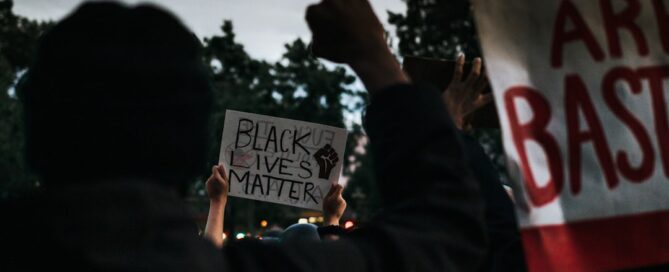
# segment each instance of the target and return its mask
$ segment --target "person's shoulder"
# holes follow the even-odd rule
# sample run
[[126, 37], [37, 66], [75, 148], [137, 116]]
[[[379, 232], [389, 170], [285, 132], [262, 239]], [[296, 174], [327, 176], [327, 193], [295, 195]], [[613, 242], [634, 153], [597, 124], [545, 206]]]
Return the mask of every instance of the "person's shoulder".
[[13, 237], [17, 235], [16, 231], [24, 231], [31, 227], [31, 222], [34, 221], [38, 212], [37, 207], [39, 207], [42, 202], [41, 198], [33, 195], [25, 197], [0, 201], [0, 214], [3, 218], [3, 222], [0, 226], [0, 230], [8, 230], [6, 231], [0, 231], [0, 236], [4, 238], [7, 237]]

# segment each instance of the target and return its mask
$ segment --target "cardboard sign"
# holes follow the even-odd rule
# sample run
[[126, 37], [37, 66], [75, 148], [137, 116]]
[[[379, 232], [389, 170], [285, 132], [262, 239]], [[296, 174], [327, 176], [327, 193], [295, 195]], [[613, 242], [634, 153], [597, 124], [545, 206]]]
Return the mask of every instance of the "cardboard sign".
[[488, 73], [493, 89], [511, 174], [515, 175], [517, 210], [528, 264], [531, 271], [597, 271], [646, 266], [669, 262], [669, 128], [666, 93], [669, 83], [669, 2], [662, 0], [541, 1], [527, 0], [474, 0], [474, 10]]
[[228, 195], [239, 197], [288, 205], [322, 211], [322, 200], [332, 183], [337, 183], [341, 173], [347, 134], [345, 129], [312, 123], [249, 113], [227, 110], [226, 113], [219, 160], [227, 168], [230, 186]]

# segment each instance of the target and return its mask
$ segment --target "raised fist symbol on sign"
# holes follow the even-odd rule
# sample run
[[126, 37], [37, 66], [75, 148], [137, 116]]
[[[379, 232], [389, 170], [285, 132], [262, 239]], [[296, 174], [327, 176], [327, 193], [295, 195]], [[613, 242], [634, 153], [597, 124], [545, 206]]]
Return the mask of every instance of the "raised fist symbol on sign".
[[328, 143], [314, 154], [314, 157], [319, 166], [319, 178], [324, 179], [329, 179], [330, 174], [332, 170], [338, 161], [338, 155], [332, 147]]

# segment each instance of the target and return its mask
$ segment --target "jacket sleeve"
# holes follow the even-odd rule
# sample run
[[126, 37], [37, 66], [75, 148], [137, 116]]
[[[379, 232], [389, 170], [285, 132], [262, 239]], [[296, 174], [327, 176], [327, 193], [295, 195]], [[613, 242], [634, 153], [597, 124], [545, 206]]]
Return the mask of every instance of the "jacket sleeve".
[[473, 271], [477, 269], [485, 252], [486, 240], [483, 228], [483, 209], [478, 186], [467, 167], [460, 139], [449, 117], [438, 91], [430, 88], [413, 85], [397, 85], [378, 92], [372, 98], [372, 102], [367, 111], [365, 125], [370, 141], [377, 181], [383, 200], [383, 210], [370, 225], [354, 232], [339, 241], [318, 243], [266, 246], [261, 260], [268, 260], [262, 264], [253, 264], [254, 270], [243, 269], [251, 262], [239, 252], [259, 251], [246, 243], [236, 243], [226, 248], [227, 260], [235, 271], [261, 271], [283, 267], [291, 271]]

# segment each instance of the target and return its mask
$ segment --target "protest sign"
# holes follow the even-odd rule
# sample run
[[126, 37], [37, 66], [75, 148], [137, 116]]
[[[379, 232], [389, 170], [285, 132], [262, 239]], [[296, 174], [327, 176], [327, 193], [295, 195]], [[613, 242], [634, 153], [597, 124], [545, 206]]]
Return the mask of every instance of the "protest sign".
[[669, 2], [661, 0], [591, 1], [473, 0], [474, 11], [488, 73], [492, 85], [501, 125], [510, 172], [514, 175], [517, 210], [528, 266], [533, 271], [597, 271], [637, 267], [669, 262], [669, 129], [666, 93], [669, 73]]
[[229, 187], [229, 195], [239, 197], [288, 205], [322, 211], [322, 200], [332, 183], [337, 183], [341, 173], [347, 135], [345, 129], [312, 123], [243, 112], [226, 110], [219, 160], [228, 169]]

